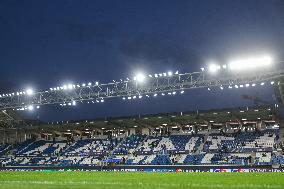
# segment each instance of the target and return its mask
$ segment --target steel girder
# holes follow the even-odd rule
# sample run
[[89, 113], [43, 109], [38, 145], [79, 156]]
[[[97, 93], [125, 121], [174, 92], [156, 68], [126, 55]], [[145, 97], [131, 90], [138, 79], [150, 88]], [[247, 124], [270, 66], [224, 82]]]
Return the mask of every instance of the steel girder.
[[5, 94], [0, 97], [0, 110], [9, 109], [15, 109], [24, 108], [30, 105], [39, 106], [53, 104], [62, 104], [79, 101], [92, 101], [90, 100], [98, 101], [109, 98], [136, 96], [137, 98], [141, 95], [146, 95], [158, 93], [167, 93], [197, 88], [218, 87], [222, 86], [225, 87], [239, 85], [251, 84], [270, 81], [275, 81], [276, 86], [279, 79], [284, 76], [284, 69], [277, 70], [273, 70], [260, 72], [256, 72], [248, 74], [236, 74], [228, 72], [222, 72], [215, 75], [204, 71], [198, 72], [167, 75], [167, 74], [145, 77], [144, 81], [140, 82], [136, 80], [131, 80], [121, 81], [104, 84], [98, 84], [84, 85], [72, 84], [72, 89], [65, 89], [61, 88], [54, 90], [48, 90], [39, 92], [35, 92], [31, 95], [24, 94], [18, 95]]

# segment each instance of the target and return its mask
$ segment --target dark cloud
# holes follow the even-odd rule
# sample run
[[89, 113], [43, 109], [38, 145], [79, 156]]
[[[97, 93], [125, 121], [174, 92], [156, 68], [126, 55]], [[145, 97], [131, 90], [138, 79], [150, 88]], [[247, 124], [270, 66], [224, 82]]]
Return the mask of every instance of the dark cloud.
[[140, 34], [123, 40], [122, 39], [119, 47], [122, 54], [128, 58], [137, 59], [141, 59], [146, 60], [152, 62], [162, 62], [166, 64], [170, 64], [181, 65], [187, 64], [190, 62], [198, 60], [199, 55], [197, 51], [193, 48], [189, 48], [189, 45], [184, 41], [175, 40], [167, 36], [158, 34]]

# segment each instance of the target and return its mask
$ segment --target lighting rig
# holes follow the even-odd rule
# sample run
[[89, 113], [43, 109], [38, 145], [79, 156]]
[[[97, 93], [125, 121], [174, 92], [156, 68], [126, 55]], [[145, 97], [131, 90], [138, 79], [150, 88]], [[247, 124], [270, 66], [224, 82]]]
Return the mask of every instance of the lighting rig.
[[262, 86], [267, 84], [276, 85], [281, 85], [280, 78], [284, 78], [284, 69], [276, 68], [276, 63], [269, 55], [255, 58], [249, 58], [231, 61], [227, 64], [210, 63], [206, 68], [202, 68], [197, 72], [188, 73], [170, 72], [166, 72], [150, 74], [138, 73], [130, 79], [129, 77], [124, 80], [114, 81], [105, 84], [97, 82], [75, 83], [68, 83], [61, 86], [52, 87], [48, 90], [38, 92], [31, 88], [25, 90], [21, 92], [16, 92], [5, 94], [0, 94], [0, 110], [10, 109], [21, 110], [33, 110], [43, 105], [57, 104], [63, 106], [75, 106], [78, 102], [97, 103], [101, 103], [110, 98], [120, 98], [124, 100], [128, 100], [145, 98], [169, 95], [183, 94], [186, 90], [200, 88], [207, 88], [210, 92], [212, 87], [217, 87], [222, 90], [227, 89], [253, 87], [258, 85]]

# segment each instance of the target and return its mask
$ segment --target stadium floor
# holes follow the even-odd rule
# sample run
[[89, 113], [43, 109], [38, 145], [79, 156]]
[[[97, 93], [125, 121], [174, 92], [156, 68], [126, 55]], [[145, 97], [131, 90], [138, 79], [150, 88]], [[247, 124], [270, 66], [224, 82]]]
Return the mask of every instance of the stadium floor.
[[0, 188], [3, 189], [15, 189], [19, 188], [28, 189], [49, 189], [53, 188], [72, 189], [95, 188], [103, 189], [132, 188], [149, 188], [153, 189], [157, 188], [161, 189], [176, 188], [180, 189], [183, 188], [191, 188], [206, 189], [215, 188], [252, 189], [273, 188], [277, 189], [284, 188], [284, 173], [153, 173], [131, 172], [0, 172]]

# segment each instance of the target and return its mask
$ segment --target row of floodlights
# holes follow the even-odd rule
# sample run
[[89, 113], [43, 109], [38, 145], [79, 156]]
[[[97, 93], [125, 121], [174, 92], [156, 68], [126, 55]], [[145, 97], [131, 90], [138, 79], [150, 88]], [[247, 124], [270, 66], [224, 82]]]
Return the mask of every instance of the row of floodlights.
[[[151, 78], [166, 77], [170, 77], [174, 75], [174, 74], [178, 75], [180, 73], [177, 71], [174, 73], [171, 71], [167, 72], [161, 73], [156, 73], [152, 75], [153, 74], [149, 74], [148, 77]], [[133, 78], [134, 81], [143, 82], [147, 76], [145, 74], [139, 73]], [[126, 79], [129, 80], [129, 78]]]
[[[71, 101], [73, 102], [69, 102], [58, 104], [61, 106], [76, 106], [77, 102], [76, 104], [76, 101]], [[87, 101], [87, 104], [94, 103], [92, 104], [97, 103], [103, 103], [104, 101], [103, 97], [102, 99], [98, 99], [90, 101]], [[82, 103], [83, 103], [83, 101], [79, 101]]]
[[[242, 88], [254, 87], [258, 85], [255, 83], [251, 83], [253, 84], [248, 84], [234, 85], [229, 85], [227, 88], [230, 89], [237, 88], [235, 89]], [[260, 86], [264, 86], [265, 84], [265, 82], [261, 82], [260, 85]], [[223, 86], [220, 86], [220, 89], [223, 90], [226, 88]], [[276, 83], [273, 81], [271, 81], [270, 84], [273, 85]], [[212, 90], [210, 89], [212, 88], [208, 87], [208, 91]]]
[[2, 97], [10, 97], [15, 96], [26, 95], [30, 96], [34, 94], [34, 93], [33, 89], [27, 89], [27, 90], [19, 92], [14, 93], [4, 94], [0, 95], [0, 99]]
[[[138, 95], [138, 96], [135, 95], [133, 96], [124, 97], [121, 99], [125, 100], [138, 99], [136, 98], [140, 99], [144, 97], [142, 95]], [[162, 93], [160, 94], [161, 96], [170, 95], [170, 96], [172, 95], [176, 95], [177, 93], [176, 91], [172, 91], [174, 92]], [[158, 93], [156, 93], [152, 95], [154, 96], [152, 97], [157, 97], [159, 95]], [[146, 94], [145, 97], [150, 98], [150, 95], [148, 94]], [[180, 94], [184, 94], [185, 91], [181, 90], [183, 91], [180, 91]]]
[[[248, 71], [252, 70], [257, 69], [268, 67], [274, 62], [272, 58], [270, 56], [264, 55], [266, 56], [254, 57], [248, 58], [235, 60], [231, 61], [227, 64], [221, 65], [217, 63], [213, 62], [211, 62], [208, 66], [207, 70], [212, 73], [215, 73], [222, 69], [229, 69], [233, 71]], [[205, 71], [205, 68], [201, 68], [202, 71]]]
[[[66, 84], [62, 86], [58, 87], [50, 88], [50, 91], [69, 90], [71, 90], [76, 88], [85, 87], [89, 87], [93, 86], [93, 84], [90, 82], [88, 83], [76, 84]], [[177, 71], [174, 73], [170, 71], [168, 72], [160, 73], [156, 73], [152, 75], [150, 74], [149, 73], [148, 77], [152, 78], [155, 77], [155, 78], [162, 77], [170, 77], [174, 75], [172, 74], [179, 74], [179, 72]], [[142, 82], [146, 79], [147, 76], [145, 74], [139, 73], [133, 77], [134, 82], [135, 81]], [[99, 85], [99, 82], [95, 82], [95, 84], [94, 85], [97, 86]], [[127, 78], [127, 82], [128, 81], [131, 79]], [[116, 82], [114, 79], [113, 82]]]
[[[65, 90], [71, 90], [76, 88], [85, 87], [89, 87], [93, 86], [93, 84], [94, 83], [88, 82], [90, 83], [85, 84], [87, 83], [82, 83], [81, 85], [79, 84], [74, 85], [76, 84], [66, 84], [62, 86], [58, 87], [50, 88], [50, 91], [54, 91]], [[97, 86], [99, 85], [99, 82], [95, 82], [95, 83], [94, 85]]]
[[35, 108], [38, 109], [41, 107], [37, 105], [38, 106], [31, 105], [27, 105], [29, 106], [25, 106], [20, 108], [15, 109], [18, 111], [25, 111], [26, 110], [33, 111]]
[[[86, 87], [98, 86], [99, 84], [99, 82], [95, 82], [95, 83], [88, 82], [88, 83], [77, 84], [73, 84], [69, 83], [70, 84], [64, 84], [63, 86], [59, 86], [50, 88], [50, 92], [51, 91], [70, 90], [83, 87], [83, 88]], [[24, 91], [14, 93], [4, 94], [0, 94], [0, 98], [3, 97], [8, 97], [24, 95], [32, 96], [34, 94], [34, 90], [30, 88]], [[174, 75], [172, 74], [179, 74], [178, 70], [174, 73], [170, 71], [168, 72], [160, 73], [156, 73], [152, 75], [150, 74], [149, 73], [148, 77], [152, 78], [153, 77], [157, 78], [160, 77], [170, 77]], [[137, 75], [133, 77], [133, 79], [134, 81], [143, 82], [147, 76], [143, 74], [142, 73], [138, 73]], [[127, 78], [128, 81], [131, 79]], [[112, 80], [115, 82], [117, 81]]]

